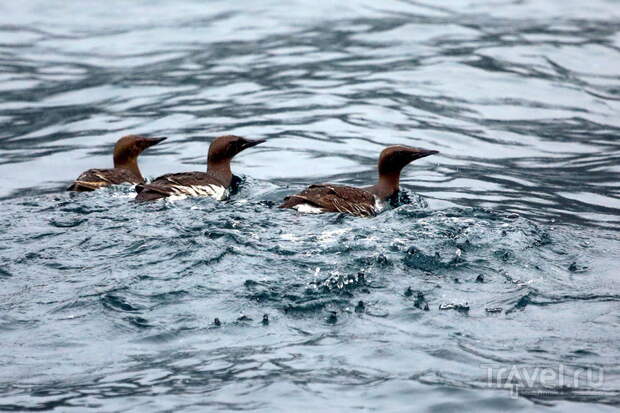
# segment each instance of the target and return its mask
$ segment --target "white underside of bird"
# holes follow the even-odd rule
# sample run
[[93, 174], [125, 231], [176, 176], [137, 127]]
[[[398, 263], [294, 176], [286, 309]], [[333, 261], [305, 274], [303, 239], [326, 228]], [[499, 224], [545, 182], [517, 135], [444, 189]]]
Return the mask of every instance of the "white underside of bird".
[[173, 194], [169, 198], [173, 200], [178, 199], [182, 199], [188, 197], [211, 197], [217, 200], [224, 200], [228, 198], [230, 194], [228, 189], [222, 186], [216, 185], [211, 185], [172, 185], [168, 186]]

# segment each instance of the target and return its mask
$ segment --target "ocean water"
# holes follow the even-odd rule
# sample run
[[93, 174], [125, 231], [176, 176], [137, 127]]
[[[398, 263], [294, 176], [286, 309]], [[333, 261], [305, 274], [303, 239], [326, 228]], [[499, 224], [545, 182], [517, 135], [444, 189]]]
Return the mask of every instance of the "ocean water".
[[[615, 1], [494, 0], [408, 1], [107, 1], [56, 2], [29, 0], [0, 4], [0, 410], [78, 412], [322, 411], [326, 412], [615, 411], [620, 403], [620, 166], [620, 8]], [[204, 169], [208, 144], [215, 136], [231, 133], [269, 141], [236, 157], [233, 168], [244, 180], [240, 192], [227, 202], [198, 198], [136, 205], [131, 187], [120, 186], [91, 193], [68, 193], [63, 190], [85, 168], [111, 166], [111, 148], [116, 139], [130, 133], [170, 137], [141, 156], [141, 171], [151, 178], [163, 173]], [[274, 207], [283, 197], [317, 181], [366, 186], [375, 180], [378, 152], [391, 143], [439, 150], [441, 154], [414, 162], [403, 171], [401, 205], [369, 220], [336, 214], [304, 215]]]

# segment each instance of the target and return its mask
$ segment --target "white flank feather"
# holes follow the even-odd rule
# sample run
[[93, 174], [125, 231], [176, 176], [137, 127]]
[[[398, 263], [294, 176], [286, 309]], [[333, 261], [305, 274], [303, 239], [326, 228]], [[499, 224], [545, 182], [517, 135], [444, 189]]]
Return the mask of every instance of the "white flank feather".
[[212, 197], [218, 200], [223, 200], [229, 197], [229, 193], [228, 189], [218, 185], [189, 185], [185, 186], [177, 185], [171, 185], [170, 187], [174, 194], [180, 196], [207, 197]]
[[316, 213], [314, 214], [326, 212], [324, 210], [324, 209], [305, 203], [303, 204], [299, 204], [292, 207], [292, 208], [297, 210], [298, 212], [305, 213]]
[[377, 215], [384, 211], [387, 208], [388, 204], [388, 203], [375, 196], [375, 200], [374, 213]]

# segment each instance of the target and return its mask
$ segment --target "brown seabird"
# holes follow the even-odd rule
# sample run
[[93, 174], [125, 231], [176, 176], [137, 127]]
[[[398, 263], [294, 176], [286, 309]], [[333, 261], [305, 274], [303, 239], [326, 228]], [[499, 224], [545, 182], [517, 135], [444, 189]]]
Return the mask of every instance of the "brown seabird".
[[207, 196], [222, 200], [227, 198], [230, 194], [231, 185], [236, 177], [231, 172], [230, 163], [233, 157], [244, 150], [264, 142], [266, 140], [251, 140], [238, 136], [229, 135], [216, 138], [210, 145], [207, 160], [207, 172], [187, 172], [167, 174], [159, 177], [148, 184], [136, 185], [137, 201], [149, 201], [172, 196]]
[[167, 137], [150, 138], [134, 135], [130, 135], [121, 138], [116, 142], [113, 154], [114, 168], [108, 169], [90, 169], [79, 175], [79, 176], [67, 190], [72, 191], [91, 191], [112, 185], [127, 183], [136, 184], [143, 183], [144, 179], [139, 169], [137, 159], [140, 154], [147, 148], [162, 142]]
[[388, 200], [398, 193], [401, 169], [414, 160], [439, 153], [435, 150], [428, 150], [398, 145], [385, 148], [380, 155], [378, 163], [379, 180], [375, 185], [362, 188], [329, 184], [316, 184], [308, 187], [300, 193], [286, 197], [279, 208], [290, 208], [309, 213], [338, 212], [367, 217], [376, 215], [386, 207]]

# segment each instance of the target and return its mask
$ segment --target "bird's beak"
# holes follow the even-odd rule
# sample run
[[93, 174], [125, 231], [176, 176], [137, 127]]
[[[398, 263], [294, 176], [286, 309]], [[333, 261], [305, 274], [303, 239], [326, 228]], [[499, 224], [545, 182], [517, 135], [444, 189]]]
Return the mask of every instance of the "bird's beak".
[[244, 149], [255, 146], [262, 143], [263, 143], [267, 141], [263, 139], [253, 140], [245, 139], [245, 141], [243, 144], [243, 149]]
[[157, 137], [155, 138], [142, 138], [144, 139], [145, 147], [150, 147], [160, 143], [168, 138], [166, 137]]
[[431, 150], [419, 149], [411, 154], [413, 154], [413, 160], [418, 159], [439, 153], [439, 151], [435, 150]]

